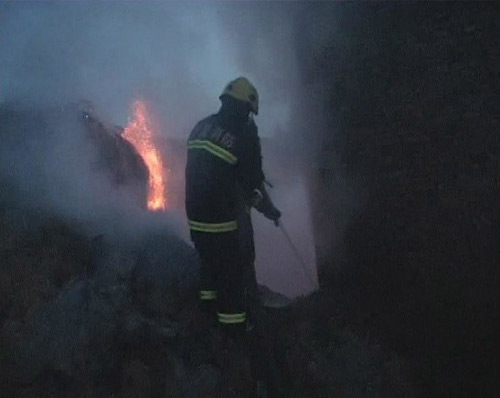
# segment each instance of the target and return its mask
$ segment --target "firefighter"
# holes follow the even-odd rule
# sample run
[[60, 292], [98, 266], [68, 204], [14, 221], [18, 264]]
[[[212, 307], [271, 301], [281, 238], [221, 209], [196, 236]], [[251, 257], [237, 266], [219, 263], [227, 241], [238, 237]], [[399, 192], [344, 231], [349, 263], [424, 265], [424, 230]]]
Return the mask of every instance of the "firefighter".
[[187, 144], [188, 150], [186, 172], [186, 209], [191, 238], [200, 257], [201, 269], [201, 283], [200, 298], [202, 305], [209, 311], [213, 308], [220, 326], [231, 336], [252, 334], [250, 341], [256, 341], [255, 334], [259, 324], [258, 315], [257, 285], [255, 277], [253, 232], [250, 217], [250, 208], [254, 207], [269, 219], [277, 223], [281, 214], [272, 202], [264, 187], [264, 177], [260, 144], [257, 127], [253, 119], [259, 109], [259, 98], [255, 88], [245, 77], [239, 77], [228, 84], [220, 95], [221, 105], [219, 112], [198, 122], [190, 134]]

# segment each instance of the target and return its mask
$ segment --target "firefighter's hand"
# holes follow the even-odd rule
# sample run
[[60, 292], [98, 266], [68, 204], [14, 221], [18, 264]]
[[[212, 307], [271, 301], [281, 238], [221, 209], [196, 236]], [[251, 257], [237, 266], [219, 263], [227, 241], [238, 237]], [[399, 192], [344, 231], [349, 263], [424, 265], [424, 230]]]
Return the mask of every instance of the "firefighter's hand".
[[275, 222], [275, 225], [281, 216], [281, 212], [272, 204], [271, 203], [267, 206], [266, 206], [263, 212], [264, 216], [269, 219]]

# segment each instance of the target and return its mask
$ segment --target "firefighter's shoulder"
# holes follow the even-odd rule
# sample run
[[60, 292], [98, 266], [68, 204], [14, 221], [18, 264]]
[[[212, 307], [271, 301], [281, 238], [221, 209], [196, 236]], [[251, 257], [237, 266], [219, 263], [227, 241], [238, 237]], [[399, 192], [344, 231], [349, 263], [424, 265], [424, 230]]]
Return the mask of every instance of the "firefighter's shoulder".
[[212, 129], [213, 125], [217, 122], [215, 114], [204, 118], [197, 123], [191, 132], [190, 136], [190, 140], [196, 137], [199, 137], [206, 136], [208, 132]]

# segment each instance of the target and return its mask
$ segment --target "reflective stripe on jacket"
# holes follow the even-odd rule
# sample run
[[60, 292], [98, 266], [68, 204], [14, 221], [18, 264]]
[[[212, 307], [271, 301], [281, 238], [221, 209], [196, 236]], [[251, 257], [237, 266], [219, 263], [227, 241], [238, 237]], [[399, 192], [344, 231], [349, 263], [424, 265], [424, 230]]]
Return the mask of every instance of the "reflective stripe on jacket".
[[187, 145], [188, 149], [197, 149], [206, 150], [212, 154], [227, 162], [231, 164], [237, 164], [237, 158], [233, 154], [208, 140], [190, 140]]
[[190, 134], [187, 144], [186, 187], [186, 210], [191, 231], [214, 233], [223, 233], [236, 230], [238, 226], [236, 221], [239, 207], [247, 192], [251, 192], [261, 184], [264, 178], [262, 170], [262, 163], [260, 145], [256, 124], [251, 120], [237, 124], [220, 114], [216, 114], [208, 117], [199, 122]]
[[190, 230], [201, 232], [216, 233], [221, 233], [233, 231], [237, 229], [237, 222], [233, 221], [221, 223], [205, 223], [189, 220], [188, 219], [188, 223]]

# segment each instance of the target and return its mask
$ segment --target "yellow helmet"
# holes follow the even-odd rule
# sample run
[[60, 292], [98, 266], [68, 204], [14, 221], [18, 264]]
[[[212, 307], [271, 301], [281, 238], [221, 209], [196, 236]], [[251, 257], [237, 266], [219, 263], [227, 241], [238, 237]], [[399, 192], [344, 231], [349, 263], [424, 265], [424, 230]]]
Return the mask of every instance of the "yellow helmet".
[[228, 83], [220, 97], [227, 95], [239, 100], [249, 103], [251, 106], [253, 113], [257, 115], [259, 106], [259, 100], [257, 91], [251, 82], [247, 78], [243, 77], [240, 77]]

